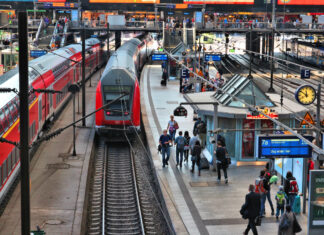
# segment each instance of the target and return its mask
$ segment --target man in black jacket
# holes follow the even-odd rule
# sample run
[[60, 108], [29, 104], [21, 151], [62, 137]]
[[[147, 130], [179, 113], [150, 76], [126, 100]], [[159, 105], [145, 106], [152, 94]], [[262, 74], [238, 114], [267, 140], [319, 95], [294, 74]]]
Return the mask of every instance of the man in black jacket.
[[250, 186], [249, 184], [249, 192], [246, 196], [245, 202], [244, 206], [246, 211], [247, 211], [248, 225], [244, 233], [242, 234], [246, 235], [248, 234], [250, 229], [252, 229], [254, 235], [257, 235], [258, 233], [256, 228], [255, 221], [256, 217], [259, 216], [260, 212], [260, 207], [261, 203], [260, 200], [260, 196], [259, 194], [254, 192], [255, 188], [255, 186], [251, 184]]

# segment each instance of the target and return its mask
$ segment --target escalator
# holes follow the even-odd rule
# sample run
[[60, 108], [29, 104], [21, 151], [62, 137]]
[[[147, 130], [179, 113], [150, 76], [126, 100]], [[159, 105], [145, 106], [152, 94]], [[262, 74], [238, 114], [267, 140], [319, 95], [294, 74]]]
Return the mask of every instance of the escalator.
[[51, 40], [54, 30], [54, 26], [49, 25], [44, 22], [43, 19], [42, 19], [39, 25], [34, 42], [34, 45], [40, 48], [44, 48], [44, 49], [48, 48], [48, 46]]

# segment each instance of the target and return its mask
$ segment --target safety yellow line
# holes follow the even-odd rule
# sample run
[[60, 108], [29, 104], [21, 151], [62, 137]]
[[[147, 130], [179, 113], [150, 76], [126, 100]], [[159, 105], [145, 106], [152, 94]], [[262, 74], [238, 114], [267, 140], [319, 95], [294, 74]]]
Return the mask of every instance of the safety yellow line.
[[[3, 138], [6, 138], [10, 133], [16, 126], [19, 122], [20, 120], [20, 118], [18, 118], [14, 124], [9, 128], [7, 132], [5, 132], [5, 135], [4, 133]], [[38, 98], [36, 98], [34, 102], [30, 105], [29, 109], [31, 109], [35, 104], [38, 100]]]

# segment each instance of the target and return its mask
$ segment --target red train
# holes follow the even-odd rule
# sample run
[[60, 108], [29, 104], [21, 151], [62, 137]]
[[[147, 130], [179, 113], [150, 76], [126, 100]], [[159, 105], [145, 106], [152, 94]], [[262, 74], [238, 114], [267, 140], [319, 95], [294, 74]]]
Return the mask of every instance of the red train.
[[[81, 79], [81, 64], [82, 56], [81, 54], [82, 48], [80, 44], [72, 44], [42, 56], [29, 62], [29, 79], [30, 89], [52, 89], [62, 91], [62, 94], [57, 94], [31, 93], [29, 100], [29, 135], [30, 144], [36, 139], [46, 121], [53, 117], [63, 105], [66, 101], [68, 96], [68, 87], [73, 83], [75, 83]], [[19, 101], [18, 96], [14, 93], [0, 93], [0, 136], [14, 142], [19, 142]], [[19, 153], [19, 149], [10, 144], [4, 143], [0, 143], [0, 201], [1, 203], [11, 185], [18, 174], [20, 165]], [[96, 69], [104, 63], [102, 45], [100, 41], [96, 38], [86, 39], [86, 78]], [[19, 91], [19, 80], [18, 67], [0, 77], [0, 88], [15, 88]]]
[[111, 56], [99, 82], [97, 86], [96, 95], [96, 109], [97, 109], [119, 97], [120, 97], [123, 92], [127, 92], [128, 95], [110, 105], [104, 109], [96, 113], [96, 127], [97, 133], [102, 134], [112, 133], [112, 129], [125, 129], [129, 131], [133, 129], [140, 130], [140, 97], [139, 78], [141, 69], [146, 62], [151, 52], [150, 45], [152, 41], [151, 37], [146, 37], [141, 40], [138, 38], [133, 38], [125, 43]]

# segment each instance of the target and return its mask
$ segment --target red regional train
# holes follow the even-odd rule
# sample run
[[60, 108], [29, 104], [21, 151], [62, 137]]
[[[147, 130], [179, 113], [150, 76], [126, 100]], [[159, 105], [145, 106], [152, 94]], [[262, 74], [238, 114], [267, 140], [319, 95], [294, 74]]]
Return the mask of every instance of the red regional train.
[[[30, 89], [51, 89], [63, 92], [59, 94], [31, 93], [29, 100], [29, 140], [31, 144], [38, 136], [47, 120], [54, 116], [67, 100], [68, 94], [68, 87], [72, 84], [78, 82], [81, 78], [81, 63], [76, 63], [82, 61], [82, 49], [81, 44], [72, 44], [42, 56], [29, 62], [29, 81]], [[18, 95], [14, 93], [0, 93], [0, 137], [4, 138], [10, 141], [19, 142], [19, 102]], [[13, 145], [6, 143], [0, 143], [0, 203], [1, 203], [11, 185], [14, 181], [19, 171], [20, 164], [19, 149]], [[92, 73], [104, 63], [102, 45], [98, 39], [94, 38], [86, 39], [86, 77], [90, 76]], [[0, 77], [0, 88], [14, 88], [19, 90], [19, 73], [17, 67]]]
[[111, 130], [125, 130], [131, 133], [134, 129], [139, 131], [140, 127], [140, 94], [139, 81], [140, 71], [152, 52], [150, 45], [153, 39], [149, 36], [142, 37], [134, 38], [126, 42], [113, 54], [111, 56], [101, 77], [100, 81], [97, 86], [96, 95], [96, 109], [97, 109], [121, 96], [122, 92], [127, 92], [127, 95], [96, 113], [96, 130], [99, 135], [104, 134], [109, 134], [114, 133], [114, 136], [119, 133]]

